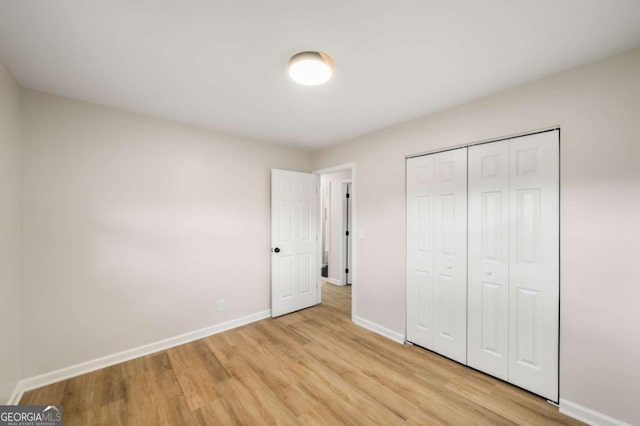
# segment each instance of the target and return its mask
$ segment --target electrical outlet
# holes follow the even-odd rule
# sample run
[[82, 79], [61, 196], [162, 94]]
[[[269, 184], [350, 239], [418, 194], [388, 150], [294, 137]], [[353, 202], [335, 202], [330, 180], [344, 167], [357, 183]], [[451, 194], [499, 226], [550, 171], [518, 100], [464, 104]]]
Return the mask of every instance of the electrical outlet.
[[221, 311], [226, 309], [226, 300], [224, 299], [219, 299], [218, 302], [218, 310]]

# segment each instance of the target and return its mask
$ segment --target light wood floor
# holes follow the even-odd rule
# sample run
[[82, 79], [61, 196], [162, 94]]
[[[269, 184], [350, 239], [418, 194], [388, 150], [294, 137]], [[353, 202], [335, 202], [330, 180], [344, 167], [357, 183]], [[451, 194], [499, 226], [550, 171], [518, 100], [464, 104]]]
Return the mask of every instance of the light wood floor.
[[557, 408], [538, 397], [417, 347], [398, 344], [355, 325], [350, 320], [350, 288], [324, 284], [322, 305], [275, 319], [268, 319], [184, 345], [28, 392], [22, 399], [21, 404], [63, 404], [64, 425], [114, 425], [269, 424], [424, 424], [494, 425], [499, 424], [580, 424], [558, 413]]

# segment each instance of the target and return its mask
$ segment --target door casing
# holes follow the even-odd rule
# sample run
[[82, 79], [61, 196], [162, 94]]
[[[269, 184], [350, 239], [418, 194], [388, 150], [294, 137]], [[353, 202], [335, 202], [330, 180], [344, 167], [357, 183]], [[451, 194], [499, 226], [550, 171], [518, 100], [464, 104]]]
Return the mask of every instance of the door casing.
[[[357, 225], [357, 192], [356, 163], [351, 162], [312, 171], [319, 176], [325, 174], [347, 170], [351, 170], [351, 191], [352, 195], [351, 206], [351, 221], [353, 236], [351, 239], [352, 249], [351, 273], [352, 295], [351, 318], [356, 323], [357, 315], [357, 250], [359, 237], [359, 233]], [[319, 286], [318, 297], [318, 303], [321, 303], [322, 291], [322, 286]], [[318, 250], [319, 256], [321, 256], [321, 247]], [[319, 280], [322, 271], [318, 270]], [[319, 221], [317, 226], [321, 226]], [[321, 258], [319, 260], [321, 265]], [[321, 245], [321, 241], [318, 242]]]

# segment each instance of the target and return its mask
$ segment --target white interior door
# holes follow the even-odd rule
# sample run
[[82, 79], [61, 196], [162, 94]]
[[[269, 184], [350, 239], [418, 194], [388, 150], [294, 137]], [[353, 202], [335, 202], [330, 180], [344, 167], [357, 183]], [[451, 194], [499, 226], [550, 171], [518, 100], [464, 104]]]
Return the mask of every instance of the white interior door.
[[272, 316], [275, 317], [309, 307], [318, 303], [318, 280], [319, 274], [317, 249], [318, 221], [318, 176], [313, 174], [279, 170], [272, 170], [271, 206], [272, 272]]
[[406, 216], [407, 269], [406, 273], [407, 287], [407, 340], [428, 349], [434, 350], [434, 279], [433, 228], [434, 224], [433, 215], [433, 203], [434, 155], [427, 155], [408, 159], [406, 166]]
[[510, 206], [509, 343], [509, 381], [554, 401], [558, 401], [558, 339], [559, 317], [559, 131], [551, 131], [510, 140]]
[[466, 363], [467, 347], [467, 149], [463, 148], [434, 154], [434, 270], [435, 274], [434, 317], [434, 350], [459, 362]]
[[468, 283], [468, 365], [504, 380], [508, 380], [508, 364], [509, 278], [509, 140], [478, 145], [469, 147], [468, 152]]
[[467, 167], [466, 148], [418, 157], [407, 160], [407, 340], [461, 362], [466, 362], [466, 330], [467, 300], [466, 269]]

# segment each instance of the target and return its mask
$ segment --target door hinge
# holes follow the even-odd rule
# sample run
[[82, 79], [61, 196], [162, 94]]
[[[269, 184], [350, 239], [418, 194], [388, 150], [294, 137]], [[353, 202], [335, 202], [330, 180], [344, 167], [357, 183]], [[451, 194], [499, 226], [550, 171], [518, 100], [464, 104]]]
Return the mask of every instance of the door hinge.
[[346, 198], [350, 198], [350, 194], [348, 193], [346, 193]]
[[349, 269], [347, 267], [345, 270], [345, 273], [349, 274], [347, 273], [349, 273]]

